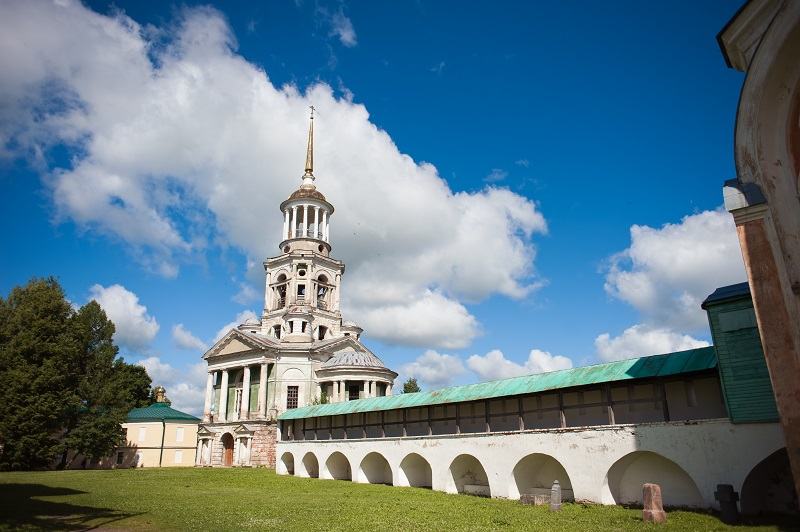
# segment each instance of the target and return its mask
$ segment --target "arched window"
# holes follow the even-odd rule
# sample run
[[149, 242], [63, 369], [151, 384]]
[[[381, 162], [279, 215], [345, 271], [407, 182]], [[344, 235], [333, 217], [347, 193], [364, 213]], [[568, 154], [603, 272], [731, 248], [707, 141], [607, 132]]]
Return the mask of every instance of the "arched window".
[[327, 295], [330, 287], [326, 286], [328, 282], [328, 278], [324, 275], [320, 275], [318, 278], [316, 299], [317, 301], [317, 307], [324, 310], [328, 308]]

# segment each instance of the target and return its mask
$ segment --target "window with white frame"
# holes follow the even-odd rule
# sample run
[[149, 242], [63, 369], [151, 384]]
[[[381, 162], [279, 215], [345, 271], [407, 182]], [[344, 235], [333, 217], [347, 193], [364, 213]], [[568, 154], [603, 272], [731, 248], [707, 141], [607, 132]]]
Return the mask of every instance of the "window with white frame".
[[146, 427], [140, 427], [139, 430], [139, 436], [138, 440], [140, 441], [144, 441], [146, 437]]
[[182, 463], [182, 450], [177, 450], [175, 451], [174, 462], [177, 464]]
[[184, 427], [177, 427], [176, 432], [176, 442], [183, 442], [184, 440]]

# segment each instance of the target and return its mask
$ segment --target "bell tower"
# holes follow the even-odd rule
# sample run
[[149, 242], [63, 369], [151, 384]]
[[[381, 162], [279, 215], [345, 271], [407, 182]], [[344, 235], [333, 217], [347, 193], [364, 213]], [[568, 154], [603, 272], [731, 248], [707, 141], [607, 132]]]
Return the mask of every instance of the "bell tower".
[[300, 187], [279, 205], [284, 219], [280, 248], [281, 254], [264, 262], [266, 277], [266, 287], [261, 332], [282, 342], [297, 343], [307, 343], [341, 336], [341, 314], [339, 308], [339, 293], [341, 278], [345, 268], [342, 262], [330, 257], [330, 219], [335, 209], [315, 187], [313, 171], [313, 123], [315, 110], [312, 105], [305, 168]]

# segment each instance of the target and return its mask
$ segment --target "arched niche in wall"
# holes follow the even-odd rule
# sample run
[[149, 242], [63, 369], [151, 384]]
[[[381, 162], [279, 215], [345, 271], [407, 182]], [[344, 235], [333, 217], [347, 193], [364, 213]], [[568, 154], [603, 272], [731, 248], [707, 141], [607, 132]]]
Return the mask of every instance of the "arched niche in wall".
[[311, 452], [305, 454], [302, 460], [302, 464], [304, 471], [304, 476], [311, 478], [319, 478], [319, 463], [317, 458], [315, 454]]
[[342, 453], [337, 451], [330, 455], [326, 462], [326, 467], [329, 477], [329, 478], [337, 480], [352, 480], [351, 466], [348, 459]]
[[379, 484], [392, 485], [393, 483], [391, 467], [385, 457], [376, 452], [371, 452], [365, 456], [361, 463], [358, 478], [359, 483]]
[[474, 456], [467, 454], [462, 454], [455, 458], [450, 465], [446, 488], [446, 493], [457, 493], [491, 497], [491, 492], [487, 473], [479, 460]]
[[704, 507], [705, 503], [696, 484], [690, 475], [676, 463], [656, 453], [648, 451], [635, 451], [621, 458], [611, 466], [606, 476], [605, 482], [613, 498], [615, 504], [642, 504], [643, 492], [642, 486], [646, 483], [658, 484], [661, 488], [663, 502], [665, 506], [680, 507]]
[[562, 490], [562, 500], [567, 501], [574, 500], [571, 480], [562, 464], [550, 455], [535, 453], [522, 458], [513, 469], [509, 489], [509, 498], [517, 499], [524, 494], [532, 494], [549, 495], [555, 480], [558, 480]]
[[284, 452], [281, 456], [277, 469], [276, 474], [283, 474], [294, 475], [295, 473], [294, 456], [289, 452]]
[[747, 476], [741, 489], [741, 510], [743, 514], [750, 515], [764, 514], [787, 515], [800, 515], [798, 504], [798, 497], [793, 484], [788, 455], [786, 447], [776, 451], [757, 464]]
[[432, 488], [432, 469], [430, 463], [424, 458], [416, 453], [411, 453], [401, 461], [398, 473], [398, 486]]

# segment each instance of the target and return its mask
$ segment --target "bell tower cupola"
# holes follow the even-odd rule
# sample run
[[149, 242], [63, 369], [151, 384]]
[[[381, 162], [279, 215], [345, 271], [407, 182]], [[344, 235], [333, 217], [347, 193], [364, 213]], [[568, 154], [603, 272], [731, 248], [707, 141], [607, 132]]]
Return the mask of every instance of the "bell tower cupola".
[[313, 141], [314, 107], [312, 106], [307, 148], [305, 169], [299, 189], [292, 193], [280, 206], [284, 221], [279, 255], [265, 261], [266, 287], [260, 332], [288, 344], [303, 344], [343, 336], [339, 300], [341, 280], [345, 267], [342, 262], [330, 256], [331, 247], [329, 243], [330, 223], [333, 207], [315, 187], [313, 169]]
[[291, 194], [280, 206], [284, 219], [283, 229], [280, 247], [282, 253], [288, 253], [298, 251], [317, 253], [328, 256], [331, 249], [329, 242], [330, 228], [330, 218], [333, 214], [334, 208], [316, 188], [314, 184], [313, 165], [313, 134], [314, 108], [312, 105], [305, 168], [300, 188]]

